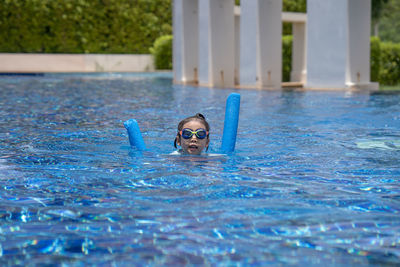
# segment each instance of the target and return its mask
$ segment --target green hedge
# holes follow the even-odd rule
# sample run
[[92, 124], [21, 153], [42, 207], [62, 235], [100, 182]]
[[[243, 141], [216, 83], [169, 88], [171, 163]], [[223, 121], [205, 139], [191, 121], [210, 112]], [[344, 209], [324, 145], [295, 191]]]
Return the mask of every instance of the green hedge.
[[400, 44], [396, 43], [388, 42], [382, 42], [376, 37], [371, 37], [371, 81], [376, 81], [383, 85], [396, 85], [400, 84]]
[[396, 85], [400, 84], [400, 43], [382, 42], [380, 48], [381, 46], [381, 68], [378, 81], [383, 85]]
[[381, 67], [381, 54], [380, 41], [378, 37], [371, 37], [370, 50], [370, 80], [374, 82], [378, 82], [379, 80], [380, 71]]
[[154, 58], [154, 62], [156, 70], [157, 69], [162, 69], [166, 70], [168, 69], [172, 69], [172, 54], [173, 36], [171, 35], [160, 36], [155, 42], [154, 45], [150, 50]]
[[172, 30], [172, 21], [171, 0], [65, 0], [61, 1], [49, 0], [0, 0], [0, 52], [60, 53], [128, 53], [139, 54], [148, 53], [156, 38], [162, 35], [171, 34]]

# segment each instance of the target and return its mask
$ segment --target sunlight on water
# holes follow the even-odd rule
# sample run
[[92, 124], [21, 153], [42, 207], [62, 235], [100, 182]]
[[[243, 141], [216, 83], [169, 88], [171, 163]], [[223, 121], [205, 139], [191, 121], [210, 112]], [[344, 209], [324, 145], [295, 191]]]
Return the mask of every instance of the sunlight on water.
[[[211, 126], [211, 153], [218, 153], [221, 142], [226, 98], [233, 90], [172, 86], [170, 74], [47, 74], [43, 76], [2, 76], [0, 80], [0, 178], [2, 182], [0, 198], [0, 262], [4, 265], [32, 265], [55, 264], [90, 265], [94, 264], [119, 265], [300, 265], [400, 265], [400, 125], [398, 120], [400, 95], [370, 94], [365, 93], [234, 90], [241, 94], [241, 107], [236, 152], [215, 157], [171, 155], [177, 124], [181, 119], [199, 112], [205, 115]], [[131, 117], [138, 121], [148, 150], [141, 152], [130, 148], [123, 122]]]

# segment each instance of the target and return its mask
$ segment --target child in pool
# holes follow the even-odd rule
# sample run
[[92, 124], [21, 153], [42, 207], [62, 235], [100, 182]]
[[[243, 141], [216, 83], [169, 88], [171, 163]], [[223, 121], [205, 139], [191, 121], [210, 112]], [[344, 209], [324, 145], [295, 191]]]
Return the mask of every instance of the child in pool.
[[209, 133], [210, 127], [203, 114], [197, 113], [196, 115], [186, 118], [178, 124], [178, 132], [174, 142], [175, 149], [177, 145], [182, 147], [177, 153], [195, 155], [200, 155], [204, 149], [208, 150], [209, 142]]

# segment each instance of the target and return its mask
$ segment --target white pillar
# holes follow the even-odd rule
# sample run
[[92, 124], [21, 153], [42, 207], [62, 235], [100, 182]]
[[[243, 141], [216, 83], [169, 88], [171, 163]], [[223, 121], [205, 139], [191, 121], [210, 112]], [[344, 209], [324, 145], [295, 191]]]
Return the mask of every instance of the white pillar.
[[173, 5], [173, 32], [174, 36], [173, 43], [173, 60], [174, 82], [179, 83], [196, 83], [198, 79], [198, 0], [174, 0]]
[[256, 87], [258, 78], [257, 67], [258, 57], [257, 50], [257, 40], [258, 30], [257, 32], [258, 17], [257, 13], [258, 7], [258, 0], [241, 0], [240, 21], [240, 69], [239, 73], [240, 77], [239, 81], [241, 86], [248, 87]]
[[292, 52], [292, 65], [291, 76], [290, 80], [294, 82], [305, 82], [306, 78], [306, 35], [305, 31], [306, 27], [304, 22], [294, 22], [292, 26], [293, 37]]
[[348, 34], [348, 15], [347, 0], [307, 0], [307, 7], [308, 18], [307, 23], [307, 78], [306, 87], [313, 88], [346, 88], [346, 82], [347, 56]]
[[259, 86], [262, 88], [270, 88], [277, 89], [281, 88], [282, 76], [282, 0], [260, 0], [258, 3], [259, 10], [258, 17], [259, 22], [258, 26], [259, 38], [258, 43], [259, 57], [260, 59], [258, 67]]
[[198, 38], [199, 44], [199, 85], [206, 86], [210, 86], [210, 71], [211, 73], [210, 62], [211, 53], [210, 50], [210, 32], [209, 34], [210, 28], [210, 0], [200, 0], [199, 3], [199, 40]]
[[349, 8], [349, 20], [349, 61], [347, 74], [348, 74], [346, 81], [348, 85], [357, 84], [365, 84], [370, 82], [370, 36], [371, 14], [371, 0], [348, 0]]
[[310, 88], [325, 88], [342, 89], [354, 86], [361, 86], [365, 87], [376, 88], [377, 84], [369, 83], [369, 60], [370, 12], [371, 4], [371, 0], [308, 0], [307, 5], [308, 20], [307, 21], [307, 79], [305, 87]]
[[281, 87], [282, 75], [282, 44], [281, 40], [282, 36], [282, 21], [281, 17], [282, 7], [282, 0], [241, 0], [240, 45], [240, 85], [246, 87], [271, 88], [278, 89]]
[[234, 47], [235, 53], [234, 51], [235, 57], [235, 62], [234, 67], [235, 65], [234, 72], [234, 83], [235, 85], [239, 85], [239, 81], [240, 59], [240, 8], [239, 6], [235, 6], [234, 11], [234, 34], [235, 42]]
[[234, 35], [234, 0], [201, 0], [199, 3], [199, 81], [200, 85], [219, 87], [234, 87], [235, 52], [234, 47], [235, 40]]

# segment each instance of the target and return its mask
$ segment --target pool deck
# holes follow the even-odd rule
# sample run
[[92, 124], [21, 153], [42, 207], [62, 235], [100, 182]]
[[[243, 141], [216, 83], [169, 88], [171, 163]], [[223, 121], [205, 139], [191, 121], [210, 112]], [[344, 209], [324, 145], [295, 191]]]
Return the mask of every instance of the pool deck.
[[0, 73], [30, 73], [53, 72], [137, 72], [154, 71], [153, 56], [148, 54], [138, 55], [114, 54], [43, 54], [21, 53], [0, 53]]

